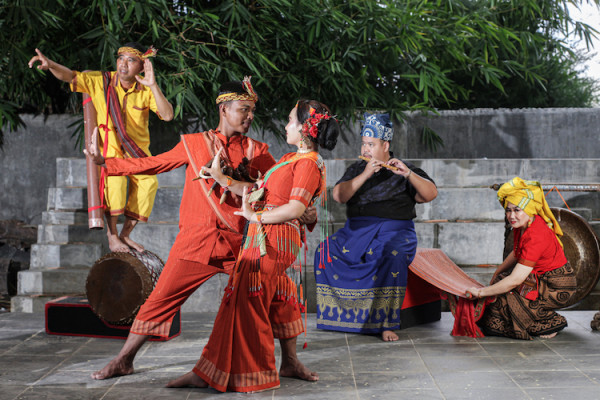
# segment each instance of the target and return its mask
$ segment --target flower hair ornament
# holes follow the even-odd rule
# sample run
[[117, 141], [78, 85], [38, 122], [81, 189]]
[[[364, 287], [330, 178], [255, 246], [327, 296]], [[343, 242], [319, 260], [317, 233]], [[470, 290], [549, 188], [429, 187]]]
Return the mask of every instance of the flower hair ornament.
[[336, 117], [333, 117], [326, 113], [325, 114], [317, 113], [315, 109], [311, 106], [309, 106], [309, 117], [303, 122], [302, 127], [302, 133], [306, 136], [310, 136], [316, 139], [318, 134], [318, 124], [323, 120], [328, 120]]

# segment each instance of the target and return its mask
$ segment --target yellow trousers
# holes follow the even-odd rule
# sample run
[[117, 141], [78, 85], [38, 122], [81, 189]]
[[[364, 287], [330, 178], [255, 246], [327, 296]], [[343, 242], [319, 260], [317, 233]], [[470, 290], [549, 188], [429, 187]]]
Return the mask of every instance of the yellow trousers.
[[105, 200], [107, 208], [106, 212], [113, 216], [117, 216], [123, 214], [130, 218], [145, 222], [147, 221], [152, 210], [158, 185], [158, 180], [156, 176], [152, 175], [132, 175], [128, 177], [124, 176], [110, 176], [106, 178], [105, 191]]

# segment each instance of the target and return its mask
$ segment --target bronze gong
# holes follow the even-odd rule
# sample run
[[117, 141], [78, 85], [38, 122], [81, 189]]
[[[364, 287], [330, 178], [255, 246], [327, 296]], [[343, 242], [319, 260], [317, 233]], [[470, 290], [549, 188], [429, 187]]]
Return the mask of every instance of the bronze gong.
[[579, 215], [569, 210], [562, 208], [550, 208], [558, 222], [563, 232], [561, 239], [563, 244], [566, 257], [570, 264], [575, 269], [577, 280], [577, 291], [569, 301], [568, 306], [572, 305], [584, 299], [595, 287], [600, 277], [600, 249], [598, 239], [590, 225]]

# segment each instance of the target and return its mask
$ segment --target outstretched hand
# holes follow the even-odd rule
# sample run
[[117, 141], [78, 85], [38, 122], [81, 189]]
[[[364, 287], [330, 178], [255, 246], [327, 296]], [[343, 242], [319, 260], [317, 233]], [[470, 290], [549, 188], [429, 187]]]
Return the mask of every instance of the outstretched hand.
[[95, 127], [92, 133], [87, 149], [84, 149], [83, 152], [86, 156], [92, 160], [95, 164], [103, 166], [105, 163], [105, 159], [100, 153], [98, 146], [98, 140], [99, 132], [98, 127]]
[[145, 59], [144, 62], [144, 68], [143, 72], [144, 74], [143, 78], [141, 75], [136, 75], [135, 78], [140, 84], [147, 86], [152, 86], [156, 84], [155, 76], [152, 63], [149, 59]]
[[45, 56], [43, 54], [40, 50], [36, 48], [35, 50], [37, 54], [36, 56], [32, 57], [28, 63], [29, 68], [33, 68], [33, 67], [37, 61], [41, 64], [37, 65], [37, 69], [42, 70], [48, 70], [50, 67], [49, 63], [49, 59]]
[[243, 190], [242, 199], [242, 204], [241, 211], [235, 211], [234, 214], [239, 216], [243, 216], [245, 218], [249, 221], [250, 221], [254, 212], [251, 205], [249, 201], [248, 187], [244, 186]]

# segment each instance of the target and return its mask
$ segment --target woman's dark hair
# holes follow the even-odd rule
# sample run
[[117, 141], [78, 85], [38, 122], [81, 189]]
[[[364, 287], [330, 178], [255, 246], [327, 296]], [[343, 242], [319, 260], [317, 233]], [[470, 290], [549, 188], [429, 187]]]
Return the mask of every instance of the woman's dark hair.
[[130, 43], [126, 43], [121, 47], [130, 47], [135, 49], [141, 52], [142, 54], [146, 52], [147, 49], [143, 47], [140, 43], [136, 42], [128, 42]]
[[308, 136], [311, 140], [327, 150], [333, 150], [337, 142], [337, 139], [340, 133], [340, 127], [338, 121], [333, 116], [330, 110], [326, 105], [315, 100], [299, 100], [297, 107], [297, 116], [298, 120], [302, 125], [310, 116], [310, 108], [315, 109], [316, 113], [329, 115], [332, 117], [326, 120], [324, 119], [319, 122], [317, 137], [315, 138], [309, 135]]

